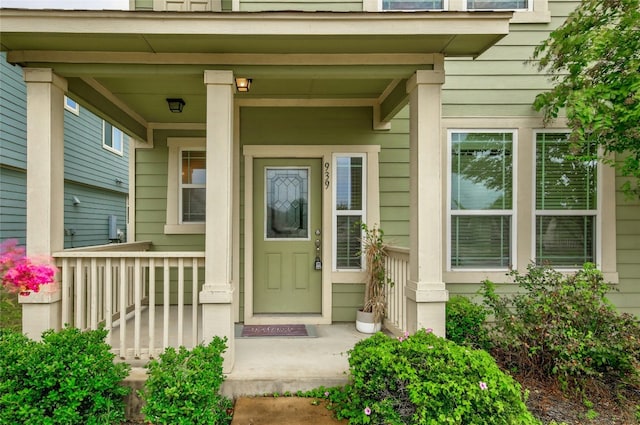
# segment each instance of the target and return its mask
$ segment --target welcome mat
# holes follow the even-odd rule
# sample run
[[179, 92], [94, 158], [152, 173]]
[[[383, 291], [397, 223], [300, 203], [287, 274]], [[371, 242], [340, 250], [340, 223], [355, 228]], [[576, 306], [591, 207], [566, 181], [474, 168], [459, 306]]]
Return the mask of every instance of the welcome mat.
[[276, 325], [246, 325], [238, 324], [236, 326], [235, 333], [237, 338], [266, 337], [317, 337], [317, 334], [313, 325], [294, 324]]

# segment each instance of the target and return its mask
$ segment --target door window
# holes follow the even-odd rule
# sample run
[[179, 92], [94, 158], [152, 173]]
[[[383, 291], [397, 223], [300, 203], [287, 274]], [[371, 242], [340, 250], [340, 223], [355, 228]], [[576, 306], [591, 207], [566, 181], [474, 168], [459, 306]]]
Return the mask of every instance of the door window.
[[266, 239], [309, 239], [309, 168], [266, 168], [265, 173], [265, 200]]

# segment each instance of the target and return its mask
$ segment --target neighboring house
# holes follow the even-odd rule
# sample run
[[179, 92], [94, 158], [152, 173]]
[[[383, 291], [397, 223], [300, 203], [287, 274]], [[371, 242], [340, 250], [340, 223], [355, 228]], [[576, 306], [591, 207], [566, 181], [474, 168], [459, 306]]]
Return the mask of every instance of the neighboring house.
[[[129, 169], [129, 139], [119, 130], [78, 104], [70, 98], [65, 97], [63, 102], [64, 108], [65, 167], [64, 184], [64, 249], [124, 241], [126, 233]], [[15, 238], [22, 244], [26, 243], [27, 160], [26, 155], [27, 124], [26, 117], [26, 89], [21, 66], [7, 64], [6, 53], [1, 53], [0, 60], [0, 240]], [[115, 225], [116, 235], [109, 233], [109, 222]]]
[[[535, 46], [565, 19], [578, 2], [546, 0], [498, 1], [360, 1], [268, 3], [249, 1], [132, 1], [133, 11], [42, 11], [2, 10], [1, 36], [10, 62], [24, 65], [29, 94], [26, 111], [47, 123], [29, 138], [28, 145], [43, 143], [54, 148], [40, 153], [43, 166], [50, 171], [58, 169], [59, 120], [56, 110], [64, 92], [105, 114], [136, 139], [131, 201], [128, 252], [61, 252], [59, 224], [38, 224], [39, 231], [53, 236], [36, 247], [57, 256], [62, 264], [62, 294], [47, 298], [51, 320], [40, 327], [68, 321], [82, 327], [93, 327], [103, 320], [110, 329], [122, 312], [133, 310], [132, 327], [114, 328], [111, 342], [123, 357], [150, 355], [168, 344], [195, 343], [221, 334], [231, 339], [224, 370], [232, 369], [234, 356], [234, 323], [328, 323], [353, 320], [363, 293], [357, 222], [381, 225], [390, 245], [396, 283], [386, 326], [395, 331], [428, 327], [444, 335], [444, 306], [450, 294], [473, 295], [484, 278], [505, 284], [499, 290], [510, 290], [507, 272], [512, 268], [524, 271], [530, 262], [548, 263], [565, 270], [577, 269], [585, 261], [595, 262], [620, 291], [610, 297], [621, 310], [640, 314], [640, 202], [625, 200], [618, 190], [621, 181], [610, 167], [567, 161], [566, 129], [562, 119], [546, 128], [531, 105], [537, 93], [549, 86], [547, 79], [527, 63]], [[53, 210], [60, 207], [34, 193], [26, 217], [38, 221], [32, 209]], [[80, 293], [99, 293], [95, 308], [82, 301], [75, 304], [65, 287]], [[164, 329], [141, 339], [141, 324]], [[178, 328], [178, 341], [169, 340], [169, 324]], [[38, 187], [38, 193], [47, 194], [55, 187]], [[39, 328], [26, 326], [34, 336]]]

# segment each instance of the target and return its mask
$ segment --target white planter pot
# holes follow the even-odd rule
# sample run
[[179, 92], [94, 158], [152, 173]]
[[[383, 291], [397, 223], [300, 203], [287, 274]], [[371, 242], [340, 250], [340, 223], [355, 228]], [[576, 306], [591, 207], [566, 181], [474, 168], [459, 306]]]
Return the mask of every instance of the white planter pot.
[[372, 334], [377, 332], [381, 330], [381, 322], [374, 322], [374, 317], [373, 313], [365, 312], [358, 310], [356, 320], [356, 328], [359, 332], [368, 334]]

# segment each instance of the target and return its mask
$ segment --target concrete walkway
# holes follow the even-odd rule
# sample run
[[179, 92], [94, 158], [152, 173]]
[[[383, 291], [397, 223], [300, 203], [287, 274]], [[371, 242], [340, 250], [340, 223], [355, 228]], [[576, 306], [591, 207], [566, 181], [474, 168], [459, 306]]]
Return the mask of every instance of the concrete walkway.
[[314, 399], [307, 398], [287, 397], [257, 397], [253, 398], [249, 397], [242, 397], [236, 400], [233, 419], [231, 425], [325, 425], [348, 424], [346, 420], [339, 421], [333, 417], [333, 413], [327, 409], [324, 404], [314, 404]]

